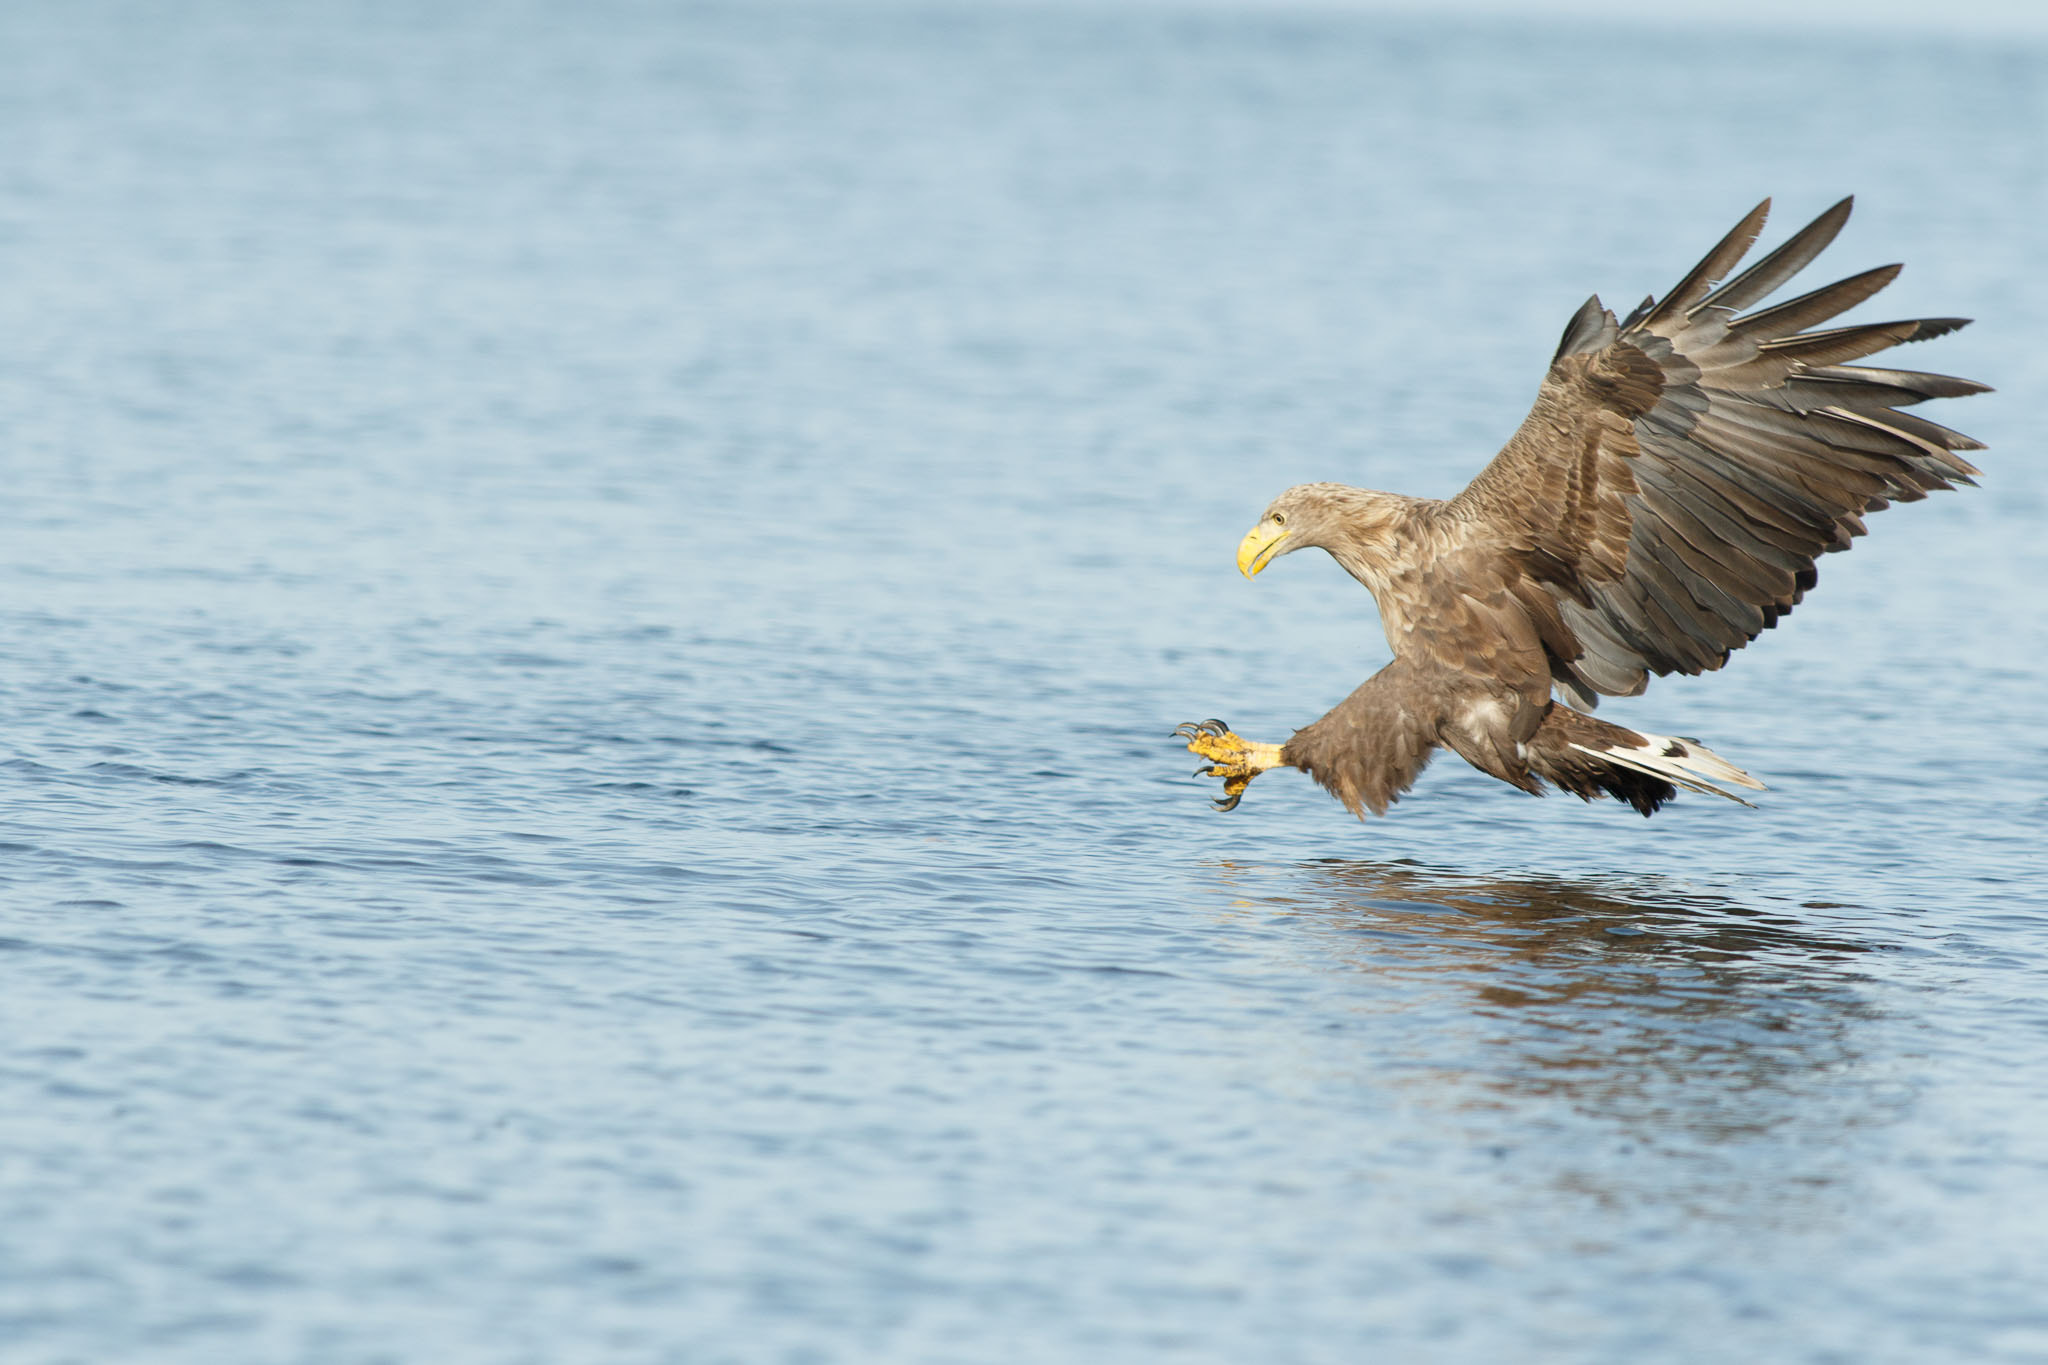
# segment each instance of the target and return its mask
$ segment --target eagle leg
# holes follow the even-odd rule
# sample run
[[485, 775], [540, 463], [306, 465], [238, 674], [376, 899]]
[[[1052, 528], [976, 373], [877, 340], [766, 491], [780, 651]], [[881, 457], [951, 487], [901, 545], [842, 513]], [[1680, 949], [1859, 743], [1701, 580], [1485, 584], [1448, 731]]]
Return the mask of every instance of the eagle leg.
[[1174, 736], [1188, 740], [1187, 749], [1210, 762], [1196, 771], [1195, 776], [1224, 778], [1224, 796], [1212, 802], [1220, 812], [1235, 808], [1252, 779], [1267, 769], [1281, 765], [1281, 746], [1250, 741], [1238, 736], [1221, 720], [1184, 723], [1173, 731]]

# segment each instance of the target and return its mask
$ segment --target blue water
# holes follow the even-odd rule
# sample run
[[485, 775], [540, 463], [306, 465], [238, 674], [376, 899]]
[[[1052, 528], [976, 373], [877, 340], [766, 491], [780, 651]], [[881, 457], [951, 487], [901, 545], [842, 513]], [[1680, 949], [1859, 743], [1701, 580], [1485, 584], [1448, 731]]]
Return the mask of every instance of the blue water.
[[[0, 1360], [31, 1362], [2031, 1361], [2048, 1358], [2048, 856], [2043, 409], [2048, 52], [2008, 42], [1457, 25], [1311, 11], [656, 4], [16, 4], [0, 9], [0, 950]], [[1938, 416], [1988, 441], [1984, 487], [1885, 513], [1796, 615], [1716, 677], [1666, 682], [1603, 715], [1702, 738], [1773, 786], [1757, 812], [1689, 795], [1657, 818], [1516, 793], [1443, 759], [1389, 819], [1360, 825], [1295, 773], [1269, 774], [1225, 817], [1168, 730], [1209, 714], [1270, 740], [1314, 718], [1385, 658], [1369, 599], [1327, 561], [1299, 555], [1247, 585], [1232, 550], [1271, 494], [1309, 478], [1447, 494], [1514, 428], [1568, 315], [1594, 288], [1619, 307], [1668, 284], [1757, 197], [1779, 195], [1779, 233], [1853, 189], [1861, 207], [1826, 266], [1910, 265], [1871, 316], [1965, 313], [1981, 323], [1906, 359], [2000, 387]]]

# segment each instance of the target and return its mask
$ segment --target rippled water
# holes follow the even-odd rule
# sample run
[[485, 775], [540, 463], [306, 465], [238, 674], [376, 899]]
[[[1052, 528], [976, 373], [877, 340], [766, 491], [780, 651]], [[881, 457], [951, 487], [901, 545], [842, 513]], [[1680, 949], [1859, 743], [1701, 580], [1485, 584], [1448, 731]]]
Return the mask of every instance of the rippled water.
[[[2044, 54], [2009, 44], [1437, 27], [1307, 12], [746, 6], [67, 5], [0, 9], [0, 612], [0, 774], [0, 1358], [28, 1361], [2038, 1360], [2048, 1355], [2048, 1044], [2042, 580]], [[1287, 772], [1218, 817], [1168, 728], [1212, 713], [1270, 739], [1316, 716], [1384, 658], [1367, 597], [1308, 555], [1244, 584], [1231, 552], [1267, 497], [1312, 477], [1448, 493], [1513, 429], [1565, 319], [1592, 288], [1620, 306], [1669, 283], [1754, 199], [1779, 194], [1781, 231], [1853, 189], [1862, 207], [1828, 266], [1911, 263], [1885, 308], [1983, 319], [1910, 360], [2000, 386], [1945, 416], [1990, 442], [1985, 488], [1885, 514], [1796, 616], [1720, 676], [1660, 685], [1615, 716], [1703, 737], [1774, 787], [1758, 812], [1687, 796], [1658, 818], [1518, 794], [1443, 760], [1390, 819], [1362, 825]]]

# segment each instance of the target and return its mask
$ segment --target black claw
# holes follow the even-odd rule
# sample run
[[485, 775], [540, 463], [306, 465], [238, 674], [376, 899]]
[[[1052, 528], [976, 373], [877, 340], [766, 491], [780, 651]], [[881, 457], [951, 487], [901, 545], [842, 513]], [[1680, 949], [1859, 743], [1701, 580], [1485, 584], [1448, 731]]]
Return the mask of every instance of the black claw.
[[1212, 718], [1202, 723], [1203, 727], [1215, 735], [1219, 736], [1230, 731], [1227, 723], [1219, 719]]
[[1227, 812], [1235, 809], [1243, 797], [1241, 792], [1226, 798], [1212, 800], [1212, 805], [1220, 812]]

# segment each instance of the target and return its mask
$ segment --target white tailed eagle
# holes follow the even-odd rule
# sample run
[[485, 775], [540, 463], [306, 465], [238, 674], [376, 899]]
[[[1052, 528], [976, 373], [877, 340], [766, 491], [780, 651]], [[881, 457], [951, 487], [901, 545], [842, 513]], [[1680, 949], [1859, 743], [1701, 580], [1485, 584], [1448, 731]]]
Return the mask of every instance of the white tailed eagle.
[[1935, 318], [1812, 329], [1879, 292], [1902, 268], [1887, 265], [1752, 312], [1830, 244], [1852, 210], [1847, 198], [1741, 273], [1726, 279], [1762, 231], [1770, 201], [1760, 204], [1660, 301], [1651, 297], [1621, 322], [1594, 297], [1571, 319], [1528, 417], [1492, 462], [1459, 495], [1444, 502], [1319, 482], [1282, 492], [1240, 544], [1236, 561], [1247, 578], [1295, 549], [1323, 548], [1374, 595], [1394, 659], [1327, 714], [1279, 745], [1246, 741], [1215, 720], [1177, 729], [1225, 786], [1220, 809], [1234, 808], [1253, 777], [1278, 765], [1302, 769], [1354, 812], [1384, 814], [1443, 745], [1483, 772], [1535, 795], [1548, 783], [1587, 800], [1611, 795], [1649, 816], [1683, 787], [1742, 800], [1716, 783], [1755, 790], [1763, 785], [1694, 740], [1635, 732], [1588, 715], [1600, 695], [1638, 695], [1651, 675], [1709, 672], [1786, 615], [1815, 583], [1818, 555], [1849, 548], [1869, 513], [1971, 480], [1978, 471], [1954, 452], [1983, 448], [1962, 434], [1900, 410], [1926, 400], [1988, 391], [1969, 379], [1845, 363], [1963, 327], [1967, 319]]

